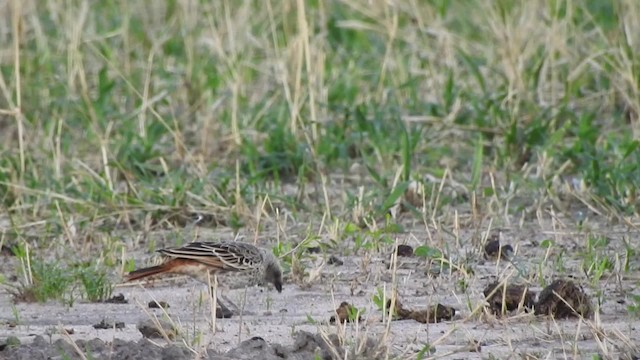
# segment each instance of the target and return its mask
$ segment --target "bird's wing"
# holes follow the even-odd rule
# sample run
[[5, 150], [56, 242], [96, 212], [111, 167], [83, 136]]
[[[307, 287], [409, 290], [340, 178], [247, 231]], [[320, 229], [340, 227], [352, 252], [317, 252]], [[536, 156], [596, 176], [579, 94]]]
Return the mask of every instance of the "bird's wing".
[[262, 256], [260, 250], [254, 246], [250, 244], [238, 242], [193, 242], [181, 247], [169, 248], [159, 250], [159, 252], [166, 256], [176, 258], [191, 259], [210, 266], [229, 271], [241, 271], [256, 268], [262, 262]]

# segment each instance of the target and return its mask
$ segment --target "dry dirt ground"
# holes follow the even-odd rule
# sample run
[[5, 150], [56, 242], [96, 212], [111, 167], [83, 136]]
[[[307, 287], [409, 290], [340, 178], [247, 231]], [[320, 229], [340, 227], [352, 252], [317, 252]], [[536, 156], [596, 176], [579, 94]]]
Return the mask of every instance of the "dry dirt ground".
[[[260, 288], [224, 291], [225, 296], [243, 307], [243, 314], [229, 319], [217, 319], [213, 333], [210, 308], [205, 286], [192, 280], [176, 279], [140, 284], [122, 284], [115, 289], [114, 294], [123, 294], [128, 304], [101, 304], [77, 302], [71, 308], [54, 302], [45, 304], [15, 303], [7, 292], [0, 293], [0, 341], [12, 335], [21, 340], [22, 347], [0, 351], [0, 358], [65, 358], [50, 343], [60, 345], [60, 341], [101, 339], [105, 344], [93, 342], [93, 348], [106, 347], [86, 358], [193, 358], [197, 356], [222, 359], [243, 358], [311, 358], [334, 357], [363, 359], [388, 356], [392, 358], [508, 359], [592, 358], [598, 354], [602, 357], [631, 359], [639, 357], [640, 321], [627, 313], [631, 293], [636, 295], [640, 266], [636, 257], [625, 276], [614, 276], [612, 272], [593, 285], [579, 269], [585, 234], [539, 220], [521, 227], [502, 228], [501, 241], [511, 244], [517, 250], [512, 261], [487, 260], [482, 255], [477, 231], [459, 230], [459, 245], [451, 232], [433, 231], [430, 237], [423, 226], [406, 229], [406, 233], [393, 235], [399, 243], [415, 246], [432, 242], [448, 242], [449, 256], [453, 263], [461, 264], [463, 256], [473, 273], [443, 269], [439, 273], [434, 263], [428, 266], [423, 258], [399, 258], [395, 275], [387, 266], [393, 245], [386, 245], [372, 257], [329, 249], [328, 255], [310, 254], [304, 258], [308, 284], [293, 283], [290, 276], [282, 293]], [[570, 275], [583, 286], [597, 312], [593, 319], [553, 319], [522, 312], [501, 319], [482, 310], [483, 289], [488, 283], [510, 275], [519, 282], [528, 282], [534, 291], [540, 292], [540, 276], [547, 282]], [[386, 322], [371, 298], [380, 290], [390, 295], [395, 280], [397, 293], [404, 306], [420, 309], [438, 303], [454, 307], [458, 311], [452, 320], [434, 324], [424, 324], [411, 320]], [[167, 347], [165, 339], [143, 340], [138, 325], [154, 317], [173, 320], [179, 330], [178, 340], [171, 342], [173, 351], [158, 352], [150, 342]], [[639, 235], [619, 226], [590, 223], [591, 233], [606, 235], [610, 240], [607, 251], [614, 254], [621, 249], [623, 236], [638, 250]], [[336, 334], [342, 345], [339, 356], [326, 349], [324, 356], [313, 344], [307, 353], [301, 351], [304, 331], [313, 334]], [[329, 319], [343, 300], [365, 310], [359, 323], [329, 324]], [[124, 328], [99, 330], [92, 326], [103, 321], [124, 323]], [[16, 272], [11, 264], [15, 259], [3, 255], [1, 268], [5, 275]], [[165, 315], [161, 309], [149, 309], [147, 304], [154, 299], [170, 304]], [[558, 245], [549, 252], [538, 245], [545, 239], [553, 239]], [[331, 253], [344, 263], [329, 265], [326, 260]], [[69, 358], [82, 358], [70, 347], [66, 347]], [[140, 260], [145, 257], [143, 250], [129, 254]], [[126, 354], [121, 347], [139, 347]], [[71, 335], [62, 335], [62, 329], [73, 330]], [[244, 340], [245, 350], [238, 352], [239, 344]], [[205, 236], [223, 239], [214, 232]], [[420, 354], [427, 344], [431, 345], [430, 350]], [[516, 267], [527, 276], [518, 277]], [[557, 262], [562, 261], [562, 271], [558, 270]], [[86, 343], [78, 342], [80, 348], [86, 347]], [[230, 350], [226, 357], [217, 356]], [[376, 341], [363, 342], [368, 337]]]

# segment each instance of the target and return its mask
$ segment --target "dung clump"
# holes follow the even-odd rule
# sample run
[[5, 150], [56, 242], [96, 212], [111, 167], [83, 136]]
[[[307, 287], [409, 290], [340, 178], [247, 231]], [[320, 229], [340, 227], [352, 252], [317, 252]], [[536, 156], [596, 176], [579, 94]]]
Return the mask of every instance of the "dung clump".
[[[340, 323], [362, 321], [362, 317], [361, 317], [357, 308], [351, 305], [347, 302], [342, 302], [338, 308], [335, 311], [337, 315], [337, 319]], [[332, 324], [336, 322], [336, 316], [331, 316], [329, 322]]]
[[582, 288], [570, 280], [565, 280], [559, 279], [554, 281], [549, 285], [543, 289], [538, 298], [535, 308], [535, 315], [550, 315], [556, 318], [564, 318], [581, 316], [586, 318], [591, 317], [593, 312], [591, 302]]
[[520, 307], [520, 303], [526, 309], [533, 309], [535, 302], [535, 292], [530, 291], [528, 287], [524, 285], [509, 284], [503, 285], [499, 280], [488, 285], [483, 291], [490, 311], [495, 314], [499, 314], [503, 312], [503, 308], [507, 311], [512, 311], [516, 310]]
[[512, 246], [508, 244], [506, 245], [501, 245], [500, 241], [496, 235], [491, 240], [486, 243], [484, 250], [484, 255], [486, 259], [497, 259], [508, 260], [512, 256], [514, 251]]
[[[396, 299], [395, 308], [393, 313], [395, 314], [398, 320], [411, 319], [423, 323], [436, 323], [451, 320], [456, 312], [455, 308], [439, 304], [434, 305], [422, 310], [413, 310], [404, 308], [398, 299]], [[391, 300], [388, 300], [386, 306], [387, 309], [391, 308]]]
[[396, 247], [395, 252], [396, 252], [398, 257], [412, 257], [414, 254], [414, 250], [410, 245], [400, 244]]

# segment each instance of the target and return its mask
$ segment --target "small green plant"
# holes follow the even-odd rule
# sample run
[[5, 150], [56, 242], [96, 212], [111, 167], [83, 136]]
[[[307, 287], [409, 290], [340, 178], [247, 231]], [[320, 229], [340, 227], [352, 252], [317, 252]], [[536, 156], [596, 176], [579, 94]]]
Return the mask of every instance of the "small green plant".
[[17, 287], [8, 287], [17, 300], [29, 302], [45, 302], [51, 299], [60, 301], [65, 304], [72, 306], [75, 300], [75, 291], [78, 284], [83, 288], [82, 296], [92, 302], [105, 300], [112, 295], [113, 286], [108, 279], [106, 270], [82, 264], [77, 267], [71, 267], [63, 266], [57, 262], [48, 262], [32, 257], [26, 246], [17, 246], [12, 249], [22, 264], [19, 270], [23, 276], [23, 283]]
[[[546, 239], [541, 241], [539, 245], [540, 249], [545, 249], [545, 255], [542, 260], [538, 263], [538, 271], [540, 272], [545, 265], [550, 256], [552, 256], [555, 243], [552, 239]], [[560, 247], [560, 250], [553, 260], [557, 271], [561, 271], [561, 269], [564, 269], [564, 257], [563, 259], [564, 249]]]
[[354, 306], [349, 306], [348, 311], [348, 322], [355, 322], [360, 320], [361, 316], [365, 313], [365, 309], [363, 308], [357, 308]]
[[285, 243], [281, 242], [274, 246], [272, 249], [273, 254], [280, 259], [284, 272], [290, 272], [295, 282], [304, 282], [308, 274], [306, 270], [304, 259], [308, 258], [310, 255], [309, 250], [313, 245], [317, 243], [318, 237], [315, 235], [309, 235], [294, 247], [293, 247], [291, 243]]
[[614, 269], [614, 262], [605, 254], [609, 239], [603, 236], [589, 236], [587, 240], [587, 246], [585, 251], [581, 254], [583, 258], [582, 264], [582, 268], [587, 277], [591, 278], [593, 282], [598, 282], [605, 273]]
[[317, 321], [309, 314], [307, 314], [306, 317], [308, 324], [313, 325], [317, 324]]
[[465, 293], [469, 286], [469, 284], [466, 278], [462, 277], [456, 282], [457, 288], [459, 291]]
[[15, 304], [12, 304], [11, 311], [12, 309], [12, 313], [14, 320], [15, 324], [18, 325], [21, 323], [21, 317], [19, 309], [17, 308]]
[[71, 306], [74, 302], [73, 295], [74, 276], [67, 268], [64, 268], [57, 263], [40, 261], [33, 259], [31, 263], [32, 278], [33, 280], [32, 284], [25, 289], [29, 293], [33, 296], [33, 300], [40, 302], [45, 302], [50, 299], [58, 300]]
[[193, 337], [190, 342], [190, 345], [196, 347], [201, 345], [202, 344], [204, 335], [203, 332], [198, 330], [199, 331], [194, 331], [194, 333]]
[[419, 360], [425, 359], [426, 357], [434, 352], [435, 352], [435, 348], [430, 344], [425, 344], [422, 348], [416, 355], [416, 359]]
[[283, 272], [290, 272], [298, 254], [295, 252], [293, 250], [292, 244], [288, 243], [280, 242], [272, 247], [272, 252], [276, 258], [278, 258], [283, 268]]
[[248, 138], [242, 148], [245, 161], [241, 169], [250, 176], [250, 182], [260, 183], [269, 178], [277, 182], [285, 181], [294, 177], [303, 178], [313, 172], [310, 163], [309, 152], [307, 143], [302, 141], [292, 133], [286, 121], [281, 117], [281, 113], [271, 114], [258, 124], [258, 128], [263, 131], [266, 137], [259, 146]]
[[554, 265], [557, 272], [561, 273], [566, 271], [565, 261], [566, 255], [565, 250], [566, 249], [562, 248], [555, 257], [554, 261]]
[[373, 295], [372, 300], [376, 306], [378, 310], [383, 312], [386, 310], [385, 297], [382, 289], [378, 287], [375, 294]]
[[640, 295], [631, 295], [631, 301], [632, 303], [627, 306], [627, 310], [630, 315], [636, 317], [640, 318]]
[[106, 271], [104, 269], [100, 269], [93, 267], [88, 267], [86, 268], [82, 268], [78, 270], [78, 277], [84, 289], [84, 294], [89, 301], [94, 302], [103, 301], [111, 297], [113, 290], [113, 286], [107, 277]]
[[425, 258], [433, 260], [441, 259], [443, 257], [443, 253], [439, 249], [424, 245], [415, 248], [414, 253], [416, 256]]
[[623, 269], [624, 272], [627, 273], [629, 272], [631, 268], [630, 265], [630, 261], [637, 256], [637, 251], [627, 242], [629, 241], [625, 241], [625, 253]]
[[443, 271], [460, 270], [467, 271], [466, 267], [458, 267], [450, 262], [445, 256], [445, 254], [439, 249], [425, 245], [422, 245], [415, 248], [414, 253], [417, 257], [425, 258], [427, 263], [427, 267], [431, 273], [442, 273]]
[[20, 270], [25, 285], [30, 285], [33, 281], [31, 270], [31, 266], [30, 261], [29, 249], [26, 243], [22, 242], [12, 248], [12, 253], [19, 259], [20, 263], [20, 267], [19, 272]]
[[124, 271], [127, 272], [131, 272], [135, 270], [136, 268], [135, 260], [134, 259], [131, 259], [127, 260], [124, 266]]
[[394, 240], [391, 234], [402, 232], [403, 227], [393, 222], [388, 215], [385, 219], [385, 223], [380, 228], [372, 229], [363, 229], [353, 223], [347, 223], [344, 228], [343, 233], [344, 236], [352, 236], [354, 243], [354, 252], [356, 253], [361, 249], [373, 251], [378, 251], [385, 245], [390, 245], [394, 243]]
[[[372, 300], [373, 302], [376, 306], [377, 310], [383, 313], [383, 314], [388, 315], [389, 308], [388, 307], [390, 297], [385, 297], [384, 291], [380, 288], [378, 288], [380, 287], [376, 288], [376, 293], [372, 296]], [[394, 313], [389, 315], [393, 316], [391, 317], [396, 316], [396, 314], [394, 310]]]

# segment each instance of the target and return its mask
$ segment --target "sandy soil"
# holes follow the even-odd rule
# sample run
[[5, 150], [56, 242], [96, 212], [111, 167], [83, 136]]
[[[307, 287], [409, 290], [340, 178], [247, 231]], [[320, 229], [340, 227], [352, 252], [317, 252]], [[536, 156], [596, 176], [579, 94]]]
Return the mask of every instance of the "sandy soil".
[[[436, 358], [468, 359], [505, 358], [589, 358], [606, 350], [615, 358], [634, 358], [640, 337], [640, 321], [627, 314], [628, 295], [636, 291], [639, 264], [631, 264], [635, 271], [625, 278], [604, 277], [600, 285], [607, 293], [601, 300], [600, 309], [593, 320], [566, 319], [557, 321], [523, 312], [508, 318], [498, 318], [482, 311], [471, 317], [472, 311], [483, 303], [482, 289], [500, 275], [515, 273], [514, 264], [528, 273], [537, 269], [536, 261], [545, 254], [536, 244], [549, 235], [535, 230], [504, 232], [503, 237], [518, 250], [514, 262], [485, 260], [479, 255], [470, 257], [474, 275], [465, 276], [459, 272], [426, 275], [424, 258], [400, 258], [396, 275], [399, 297], [406, 307], [421, 308], [437, 303], [455, 307], [458, 311], [453, 320], [435, 324], [422, 324], [412, 320], [393, 321], [388, 328], [371, 298], [379, 289], [392, 289], [393, 273], [387, 267], [388, 257], [339, 256], [344, 265], [328, 265], [320, 255], [312, 255], [306, 261], [307, 271], [318, 276], [306, 285], [288, 283], [282, 293], [260, 288], [224, 291], [227, 297], [243, 308], [242, 317], [216, 320], [216, 332], [212, 331], [211, 312], [204, 285], [190, 279], [174, 279], [143, 284], [119, 285], [114, 294], [123, 293], [128, 304], [95, 304], [78, 302], [69, 308], [57, 303], [38, 304], [18, 303], [14, 305], [8, 293], [0, 293], [0, 342], [8, 336], [17, 336], [23, 344], [28, 344], [37, 335], [44, 335], [47, 342], [62, 338], [76, 340], [98, 338], [110, 343], [116, 339], [137, 342], [143, 339], [137, 325], [154, 316], [166, 319], [167, 315], [176, 323], [184, 343], [198, 353], [223, 353], [238, 346], [239, 342], [259, 336], [269, 344], [293, 346], [297, 331], [338, 334], [346, 348], [352, 348], [366, 336], [378, 339], [380, 344], [388, 344], [391, 358], [413, 358], [428, 342], [433, 348], [429, 356]], [[361, 324], [329, 325], [328, 320], [343, 300], [365, 310]], [[124, 328], [99, 330], [92, 326], [103, 320], [124, 322]], [[153, 299], [170, 303], [165, 315], [161, 309], [149, 309], [147, 305]], [[399, 236], [399, 241], [416, 246], [416, 232]], [[561, 276], [552, 269], [541, 269], [541, 274], [548, 280]], [[463, 245], [458, 254], [479, 252], [473, 245]], [[575, 268], [577, 261], [568, 256], [565, 268]], [[585, 289], [597, 306], [596, 295], [588, 285]], [[60, 329], [73, 329], [73, 335], [60, 335]], [[620, 237], [609, 231], [613, 247]], [[167, 345], [163, 339], [154, 339], [158, 345]], [[542, 289], [533, 283], [533, 290], [538, 292]], [[461, 288], [462, 282], [466, 283], [466, 291]]]

